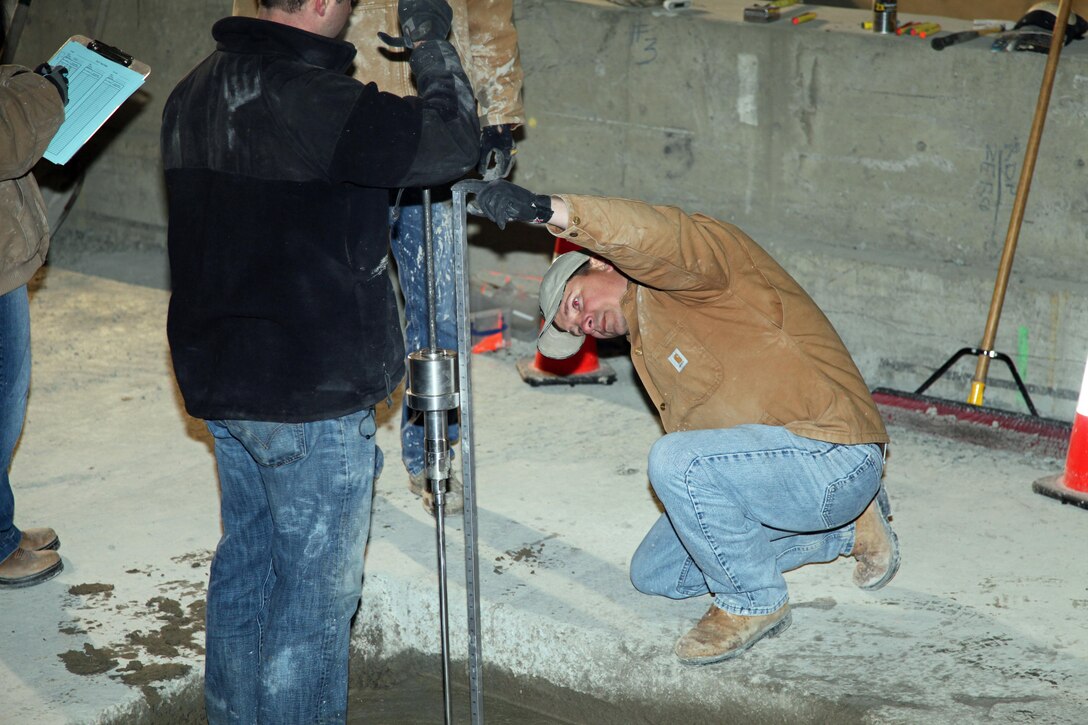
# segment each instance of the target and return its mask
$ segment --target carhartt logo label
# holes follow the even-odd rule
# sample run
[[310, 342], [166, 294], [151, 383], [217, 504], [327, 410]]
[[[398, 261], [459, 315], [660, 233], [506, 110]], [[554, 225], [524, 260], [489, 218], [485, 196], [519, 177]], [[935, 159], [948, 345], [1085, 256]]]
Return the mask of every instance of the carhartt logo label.
[[688, 363], [688, 360], [678, 348], [675, 348], [669, 356], [669, 361], [678, 372], [680, 372], [685, 368]]

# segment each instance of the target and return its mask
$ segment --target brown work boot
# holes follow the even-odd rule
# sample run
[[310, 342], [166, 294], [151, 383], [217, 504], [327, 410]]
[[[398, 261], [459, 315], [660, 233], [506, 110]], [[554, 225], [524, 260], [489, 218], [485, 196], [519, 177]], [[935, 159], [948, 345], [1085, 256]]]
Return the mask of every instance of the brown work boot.
[[778, 635], [787, 629], [793, 620], [788, 603], [769, 615], [747, 616], [733, 614], [713, 605], [695, 626], [677, 641], [673, 651], [682, 663], [692, 665], [705, 665], [733, 658], [751, 647], [761, 639]]
[[39, 528], [25, 529], [21, 531], [22, 536], [18, 546], [22, 549], [28, 551], [36, 551], [55, 550], [59, 548], [60, 544], [59, 539], [55, 531], [50, 528], [43, 527]]
[[877, 590], [888, 584], [898, 571], [900, 564], [900, 555], [897, 537], [878, 505], [878, 501], [874, 499], [855, 523], [855, 542], [851, 554], [857, 561], [852, 580], [858, 587], [868, 590]]
[[0, 564], [0, 589], [11, 589], [31, 586], [49, 580], [61, 572], [63, 568], [60, 556], [54, 551], [48, 550], [40, 552], [18, 548]]

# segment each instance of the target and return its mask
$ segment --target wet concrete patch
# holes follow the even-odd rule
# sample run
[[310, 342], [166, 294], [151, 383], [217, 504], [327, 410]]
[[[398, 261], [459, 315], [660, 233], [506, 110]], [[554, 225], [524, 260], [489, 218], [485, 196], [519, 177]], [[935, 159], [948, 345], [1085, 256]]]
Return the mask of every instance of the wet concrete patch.
[[[87, 677], [103, 675], [140, 690], [146, 703], [153, 707], [161, 704], [166, 690], [193, 672], [192, 660], [204, 653], [205, 583], [202, 578], [191, 580], [174, 579], [157, 584], [155, 590], [163, 593], [144, 600], [129, 600], [117, 593], [127, 590], [126, 583], [85, 582], [69, 587], [65, 597], [66, 609], [72, 613], [70, 620], [59, 623], [58, 632], [69, 636], [89, 640], [57, 655], [70, 673]], [[212, 552], [200, 551], [176, 557], [175, 563], [189, 563], [194, 568], [206, 569]], [[154, 577], [163, 575], [152, 569], [130, 569], [125, 571], [126, 576]], [[125, 622], [129, 629], [120, 633], [106, 630], [104, 624], [111, 620]]]

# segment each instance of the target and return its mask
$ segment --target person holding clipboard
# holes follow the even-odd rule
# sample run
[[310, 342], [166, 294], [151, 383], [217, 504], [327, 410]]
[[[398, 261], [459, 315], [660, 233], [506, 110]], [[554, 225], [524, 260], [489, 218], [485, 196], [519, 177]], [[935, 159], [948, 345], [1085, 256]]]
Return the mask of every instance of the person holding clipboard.
[[64, 569], [56, 550], [61, 542], [52, 528], [19, 529], [15, 524], [14, 498], [8, 471], [24, 422], [31, 370], [30, 323], [27, 283], [45, 261], [50, 239], [45, 205], [31, 169], [40, 159], [65, 118], [65, 106], [68, 100], [68, 79], [65, 67], [42, 64], [34, 71], [18, 65], [0, 65], [0, 590], [32, 586], [53, 578]]

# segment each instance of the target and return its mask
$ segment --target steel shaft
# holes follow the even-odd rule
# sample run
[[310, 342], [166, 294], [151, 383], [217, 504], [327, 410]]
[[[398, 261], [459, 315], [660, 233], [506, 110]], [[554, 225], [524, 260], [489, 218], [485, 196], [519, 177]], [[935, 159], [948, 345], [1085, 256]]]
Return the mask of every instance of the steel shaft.
[[452, 459], [447, 416], [450, 411], [460, 408], [461, 473], [463, 485], [466, 594], [468, 629], [468, 665], [471, 723], [483, 725], [483, 710], [478, 537], [476, 516], [474, 431], [471, 389], [471, 333], [469, 323], [465, 192], [456, 184], [453, 189], [455, 246], [454, 251], [454, 268], [458, 347], [456, 352], [437, 348], [436, 315], [437, 294], [431, 231], [430, 193], [424, 190], [424, 238], [428, 293], [429, 347], [409, 354], [407, 404], [411, 409], [422, 413], [424, 422], [425, 474], [434, 499], [438, 564], [444, 706], [444, 717], [447, 724], [452, 722], [450, 675], [450, 648], [445, 530], [444, 523], [446, 499]]

